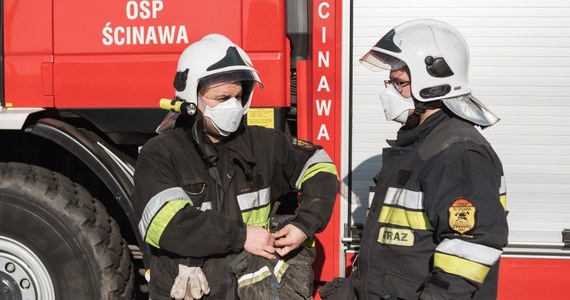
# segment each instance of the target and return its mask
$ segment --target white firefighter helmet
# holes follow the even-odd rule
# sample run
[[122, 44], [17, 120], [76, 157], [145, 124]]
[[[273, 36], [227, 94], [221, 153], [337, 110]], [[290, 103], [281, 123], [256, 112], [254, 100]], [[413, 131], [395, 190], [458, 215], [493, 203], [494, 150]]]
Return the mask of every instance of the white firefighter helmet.
[[[247, 81], [252, 83], [252, 88], [255, 82], [262, 84], [257, 72], [253, 67], [252, 63], [248, 55], [238, 46], [221, 34], [210, 34], [187, 47], [182, 53], [178, 61], [177, 72], [174, 82], [177, 97], [188, 102], [197, 103], [198, 95], [198, 86], [210, 87], [231, 82]], [[242, 98], [247, 100], [243, 107], [249, 108], [253, 88]]]
[[[177, 70], [174, 80], [175, 95], [177, 99], [197, 105], [198, 99], [198, 86], [207, 87], [208, 88], [227, 83], [234, 82], [244, 82], [242, 100], [245, 114], [249, 109], [253, 93], [255, 83], [262, 87], [262, 83], [257, 72], [254, 68], [251, 60], [245, 51], [226, 37], [220, 34], [208, 34], [200, 40], [188, 46], [181, 54], [178, 61]], [[161, 133], [173, 127], [178, 113], [170, 113], [156, 131]]]
[[360, 60], [362, 64], [373, 71], [386, 70], [396, 70], [406, 66], [410, 69], [411, 89], [413, 98], [420, 102], [429, 102], [440, 100], [452, 111], [459, 116], [482, 126], [489, 126], [500, 120], [479, 101], [470, 95], [472, 91], [468, 83], [470, 54], [468, 45], [464, 37], [456, 28], [442, 21], [430, 19], [418, 19], [398, 25], [381, 38]]

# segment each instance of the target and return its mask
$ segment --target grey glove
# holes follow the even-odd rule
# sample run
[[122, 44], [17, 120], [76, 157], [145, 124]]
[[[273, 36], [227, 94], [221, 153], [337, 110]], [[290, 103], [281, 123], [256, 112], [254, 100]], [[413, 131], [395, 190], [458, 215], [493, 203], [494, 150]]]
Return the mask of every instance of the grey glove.
[[199, 267], [190, 267], [179, 263], [179, 273], [175, 280], [170, 292], [171, 297], [177, 300], [188, 300], [201, 299], [204, 294], [210, 294], [210, 289], [207, 280], [201, 268]]

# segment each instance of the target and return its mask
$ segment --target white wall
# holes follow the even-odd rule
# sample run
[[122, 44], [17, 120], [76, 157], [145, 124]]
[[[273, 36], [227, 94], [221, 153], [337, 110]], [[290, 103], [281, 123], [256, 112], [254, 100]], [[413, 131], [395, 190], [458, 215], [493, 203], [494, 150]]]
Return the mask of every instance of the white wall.
[[476, 96], [501, 118], [500, 123], [482, 131], [501, 158], [506, 174], [510, 232], [510, 244], [523, 243], [548, 243], [556, 247], [561, 246], [561, 233], [564, 228], [570, 228], [570, 0], [465, 1], [438, 0], [422, 1], [353, 0], [353, 87], [352, 98], [353, 112], [351, 128], [352, 142], [353, 193], [352, 198], [354, 222], [364, 222], [364, 213], [368, 203], [368, 188], [381, 163], [380, 155], [386, 139], [394, 139], [399, 125], [385, 121], [379, 95], [383, 89], [383, 80], [387, 78], [387, 73], [373, 73], [359, 64], [358, 60], [385, 33], [398, 24], [417, 18], [436, 18], [456, 26], [464, 35], [470, 45], [471, 57], [470, 82]]

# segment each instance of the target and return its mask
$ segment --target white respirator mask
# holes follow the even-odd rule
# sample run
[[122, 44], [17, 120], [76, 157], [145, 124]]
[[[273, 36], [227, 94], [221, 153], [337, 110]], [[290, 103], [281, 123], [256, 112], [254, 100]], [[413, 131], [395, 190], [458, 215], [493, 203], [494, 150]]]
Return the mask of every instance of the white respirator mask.
[[401, 124], [405, 124], [407, 119], [409, 115], [409, 109], [413, 110], [415, 108], [414, 103], [412, 98], [405, 98], [390, 84], [380, 96], [381, 101], [384, 109], [386, 120], [391, 121], [397, 122]]
[[248, 109], [242, 106], [241, 102], [234, 97], [218, 104], [213, 108], [206, 105], [202, 99], [198, 98], [199, 100], [205, 108], [204, 112], [204, 116], [210, 118], [214, 126], [221, 136], [227, 136], [236, 131], [241, 123], [242, 118]]

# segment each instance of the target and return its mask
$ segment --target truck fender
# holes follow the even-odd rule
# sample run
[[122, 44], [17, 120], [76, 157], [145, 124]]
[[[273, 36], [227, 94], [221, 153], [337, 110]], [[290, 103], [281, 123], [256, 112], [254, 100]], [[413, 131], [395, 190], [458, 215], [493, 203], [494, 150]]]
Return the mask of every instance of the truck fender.
[[143, 254], [143, 259], [145, 267], [149, 266], [148, 258], [150, 254], [148, 247], [141, 236], [139, 231], [130, 199], [134, 186], [134, 162], [130, 162], [124, 158], [118, 150], [114, 149], [94, 133], [88, 130], [75, 127], [62, 121], [50, 118], [44, 118], [39, 120], [31, 128], [30, 133], [39, 136], [56, 143], [67, 150], [74, 155], [89, 167], [102, 181], [112, 193], [126, 215], [133, 230], [136, 236], [138, 245]]
[[0, 107], [0, 129], [19, 130], [23, 128], [29, 116], [37, 112], [44, 110], [43, 108], [10, 108]]

